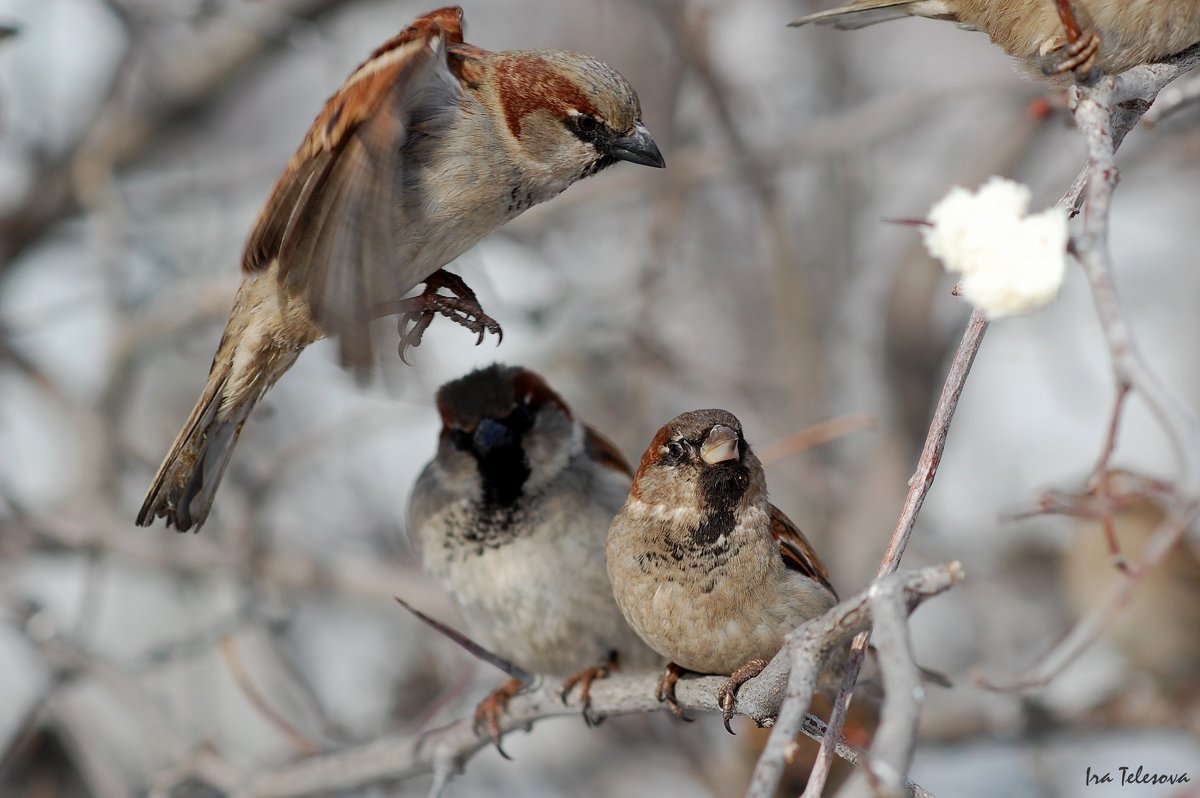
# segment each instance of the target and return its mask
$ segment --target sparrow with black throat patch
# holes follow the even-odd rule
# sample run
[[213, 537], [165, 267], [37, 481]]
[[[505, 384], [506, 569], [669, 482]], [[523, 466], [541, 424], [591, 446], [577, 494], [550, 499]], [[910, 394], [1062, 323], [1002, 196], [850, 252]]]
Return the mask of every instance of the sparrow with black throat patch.
[[[526, 672], [566, 677], [563, 700], [577, 684], [587, 721], [590, 684], [616, 666], [652, 667], [659, 661], [626, 622], [616, 604], [603, 560], [607, 528], [630, 490], [631, 470], [613, 445], [575, 417], [565, 401], [537, 374], [525, 368], [493, 365], [448, 383], [438, 391], [437, 406], [443, 423], [436, 455], [419, 476], [409, 502], [409, 534], [425, 568], [458, 604], [473, 642]], [[499, 747], [498, 718], [508, 700], [525, 685], [514, 677], [480, 703], [475, 716]]]
[[631, 626], [649, 647], [670, 661], [658, 684], [657, 697], [682, 718], [682, 711], [674, 697], [674, 684], [684, 671], [730, 676], [718, 693], [726, 729], [730, 730], [738, 688], [759, 673], [782, 646], [787, 632], [832, 608], [838, 600], [825, 568], [798, 528], [768, 500], [763, 467], [744, 438], [740, 421], [728, 411], [711, 409], [682, 413], [659, 430], [641, 460], [628, 498], [610, 527], [607, 544], [607, 567], [617, 602]]

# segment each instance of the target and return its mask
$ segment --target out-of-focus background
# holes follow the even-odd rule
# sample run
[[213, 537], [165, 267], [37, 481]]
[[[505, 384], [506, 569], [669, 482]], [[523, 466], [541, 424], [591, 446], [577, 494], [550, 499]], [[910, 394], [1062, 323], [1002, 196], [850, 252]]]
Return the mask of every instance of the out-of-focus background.
[[[1030, 184], [1036, 208], [1054, 203], [1081, 167], [1084, 148], [1051, 94], [1025, 81], [984, 36], [917, 19], [850, 33], [784, 27], [795, 15], [830, 4], [760, 0], [465, 1], [468, 40], [489, 49], [549, 47], [583, 50], [615, 65], [639, 90], [646, 120], [669, 164], [661, 171], [618, 165], [520, 217], [457, 264], [506, 333], [499, 349], [439, 320], [407, 368], [394, 361], [365, 389], [337, 367], [328, 344], [313, 345], [251, 416], [208, 523], [199, 536], [132, 525], [149, 478], [200, 390], [239, 278], [240, 250], [259, 206], [323, 100], [369, 51], [433, 3], [402, 0], [0, 0], [0, 23], [19, 32], [0, 41], [0, 795], [46, 796], [213, 795], [203, 783], [176, 778], [196, 751], [211, 750], [249, 771], [462, 717], [500, 678], [395, 606], [396, 594], [453, 623], [454, 610], [417, 568], [403, 528], [406, 493], [437, 440], [432, 395], [439, 383], [497, 359], [535, 369], [635, 460], [659, 425], [681, 410], [720, 405], [737, 413], [760, 449], [818, 421], [853, 412], [872, 415], [877, 428], [769, 464], [771, 494], [821, 551], [843, 596], [866, 584], [881, 558], [966, 311], [912, 229], [883, 220], [919, 217], [950, 188], [1001, 174]], [[1101, 450], [1114, 384], [1086, 285], [1073, 270], [1059, 300], [1041, 313], [992, 325], [977, 362], [905, 565], [962, 559], [969, 579], [913, 616], [918, 660], [955, 680], [954, 690], [930, 690], [913, 778], [936, 794], [984, 796], [1180, 796], [1179, 786], [1085, 786], [1085, 775], [1130, 766], [1200, 778], [1200, 622], [1200, 567], [1182, 551], [1115, 630], [1045, 689], [1019, 696], [982, 691], [974, 676], [1011, 677], [1047, 651], [1115, 574], [1096, 527], [1053, 518], [1001, 523], [1003, 512], [1028, 508], [1043, 488], [1078, 488]], [[1111, 238], [1119, 288], [1151, 365], [1194, 405], [1200, 397], [1200, 268], [1200, 126], [1195, 111], [1133, 134], [1123, 149]], [[591, 731], [576, 717], [543, 723], [506, 741], [515, 763], [484, 751], [451, 786], [454, 795], [739, 796], [756, 753], [749, 734], [730, 739], [711, 715], [689, 726], [659, 715], [615, 720]], [[1169, 477], [1170, 453], [1144, 407], [1135, 402], [1127, 415], [1114, 464]], [[1138, 507], [1117, 519], [1132, 551], [1155, 517]], [[353, 795], [422, 795], [427, 780], [364, 787]]]

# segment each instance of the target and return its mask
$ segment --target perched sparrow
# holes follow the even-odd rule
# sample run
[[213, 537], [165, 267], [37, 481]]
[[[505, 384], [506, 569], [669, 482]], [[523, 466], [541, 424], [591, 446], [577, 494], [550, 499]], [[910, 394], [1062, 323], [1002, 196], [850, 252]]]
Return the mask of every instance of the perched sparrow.
[[[492, 365], [442, 386], [436, 401], [443, 423], [437, 453], [416, 482], [409, 504], [409, 532], [427, 572], [437, 579], [460, 607], [473, 641], [526, 671], [555, 675], [576, 674], [568, 680], [563, 696], [579, 682], [586, 716], [589, 683], [616, 663], [647, 667], [658, 661], [626, 623], [616, 605], [603, 561], [606, 532], [629, 490], [631, 470], [612, 444], [575, 418], [564, 401], [536, 374], [524, 368]], [[522, 683], [513, 679], [480, 704], [476, 720], [486, 721], [494, 739], [498, 739], [497, 715]]]
[[[1156, 566], [1141, 576], [1128, 603], [1107, 620], [1104, 633], [1133, 668], [1150, 675], [1164, 693], [1180, 696], [1190, 690], [1193, 698], [1200, 698], [1200, 557], [1184, 538]], [[1130, 578], [1115, 569], [1102, 519], [1081, 518], [1063, 562], [1064, 580], [1072, 606], [1081, 617], [1100, 602], [1116, 581]], [[1114, 497], [1111, 532], [1121, 557], [1134, 563], [1142, 556], [1145, 546], [1165, 516], [1160, 506], [1148, 497], [1127, 489], [1133, 475], [1120, 471], [1107, 473], [1108, 493]]]
[[719, 693], [727, 730], [740, 684], [755, 676], [780, 649], [787, 632], [833, 607], [837, 600], [826, 571], [807, 540], [783, 513], [769, 502], [762, 466], [743, 436], [740, 421], [725, 410], [699, 410], [680, 415], [660, 429], [641, 460], [630, 495], [611, 525], [607, 545], [607, 565], [616, 599], [627, 620], [649, 646], [670, 661], [659, 684], [658, 696], [680, 715], [673, 688], [682, 670], [732, 676]]
[[1074, 15], [1082, 34], [1073, 44], [1067, 41], [1066, 30], [1054, 0], [858, 0], [843, 6], [806, 16], [791, 24], [830, 24], [848, 30], [910, 15], [952, 21], [967, 29], [983, 31], [1010, 56], [1020, 60], [1028, 73], [1052, 77], [1052, 82], [1062, 85], [1069, 70], [1086, 77], [1095, 66], [1107, 74], [1119, 73], [1140, 64], [1161, 60], [1200, 42], [1200, 0], [1073, 0]]
[[[420, 18], [373, 53], [330, 98], [276, 184], [247, 242], [243, 259], [244, 276], [204, 390], [155, 477], [136, 521], [143, 526], [162, 516], [181, 531], [203, 524], [244, 420], [260, 397], [290, 367], [305, 346], [327, 335], [339, 335], [342, 363], [364, 367], [372, 361], [367, 325], [373, 317], [405, 311], [401, 349], [416, 342], [436, 313], [450, 317], [480, 334], [499, 331], [460, 278], [441, 269], [498, 226], [618, 160], [659, 167], [665, 162], [642, 122], [637, 93], [613, 68], [585, 55], [560, 51], [489, 52], [463, 42], [461, 8], [443, 8]], [[425, 293], [404, 303], [400, 298], [424, 281]]]

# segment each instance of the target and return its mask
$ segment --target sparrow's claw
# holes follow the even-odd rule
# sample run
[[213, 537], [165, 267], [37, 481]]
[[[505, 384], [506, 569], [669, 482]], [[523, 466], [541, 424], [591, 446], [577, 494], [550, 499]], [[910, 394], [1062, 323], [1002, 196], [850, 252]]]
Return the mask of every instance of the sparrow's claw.
[[521, 680], [513, 678], [509, 680], [487, 696], [477, 705], [474, 715], [473, 729], [477, 735], [485, 729], [490, 739], [499, 753], [506, 759], [512, 759], [501, 747], [500, 718], [503, 714], [509, 700], [523, 689], [524, 684]]
[[656, 699], [660, 702], [666, 702], [671, 712], [679, 719], [688, 722], [694, 720], [686, 716], [682, 708], [678, 703], [675, 696], [675, 684], [686, 670], [671, 661], [665, 668], [658, 682], [655, 693]]
[[725, 728], [730, 734], [734, 734], [730, 724], [734, 714], [737, 692], [744, 683], [760, 674], [767, 664], [767, 659], [755, 659], [747, 662], [738, 668], [718, 691], [717, 696], [719, 705], [721, 709]]
[[1102, 74], [1095, 61], [1102, 42], [1100, 37], [1095, 31], [1084, 29], [1073, 43], [1061, 40], [1040, 57], [1042, 70], [1048, 76], [1060, 75], [1072, 71], [1081, 84], [1090, 85], [1096, 82]]
[[[496, 321], [483, 311], [475, 292], [457, 275], [441, 269], [426, 278], [424, 291], [419, 295], [402, 302], [403, 311], [398, 322], [399, 343], [397, 351], [402, 362], [409, 364], [405, 356], [407, 349], [419, 346], [424, 333], [436, 316], [441, 315], [477, 334], [476, 346], [482, 342], [488, 332], [496, 335], [499, 343], [502, 339], [502, 329]], [[440, 294], [439, 290], [445, 288], [451, 295]]]
[[604, 718], [593, 716], [590, 712], [590, 689], [592, 682], [598, 679], [606, 678], [615, 670], [619, 668], [617, 652], [611, 651], [605, 662], [599, 665], [586, 668], [568, 677], [564, 683], [561, 698], [565, 705], [568, 701], [570, 692], [578, 685], [580, 689], [580, 698], [582, 706], [582, 713], [586, 724], [590, 727], [598, 726]]

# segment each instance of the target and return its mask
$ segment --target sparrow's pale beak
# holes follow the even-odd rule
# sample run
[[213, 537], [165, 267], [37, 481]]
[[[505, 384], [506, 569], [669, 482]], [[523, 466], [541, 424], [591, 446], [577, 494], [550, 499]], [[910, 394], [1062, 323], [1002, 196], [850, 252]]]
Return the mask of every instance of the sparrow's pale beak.
[[661, 168], [665, 167], [665, 162], [656, 144], [643, 124], [639, 121], [630, 134], [612, 140], [608, 154], [617, 159], [637, 164]]
[[710, 465], [737, 459], [739, 438], [736, 431], [726, 426], [718, 424], [712, 428], [701, 447], [700, 455], [702, 460]]

